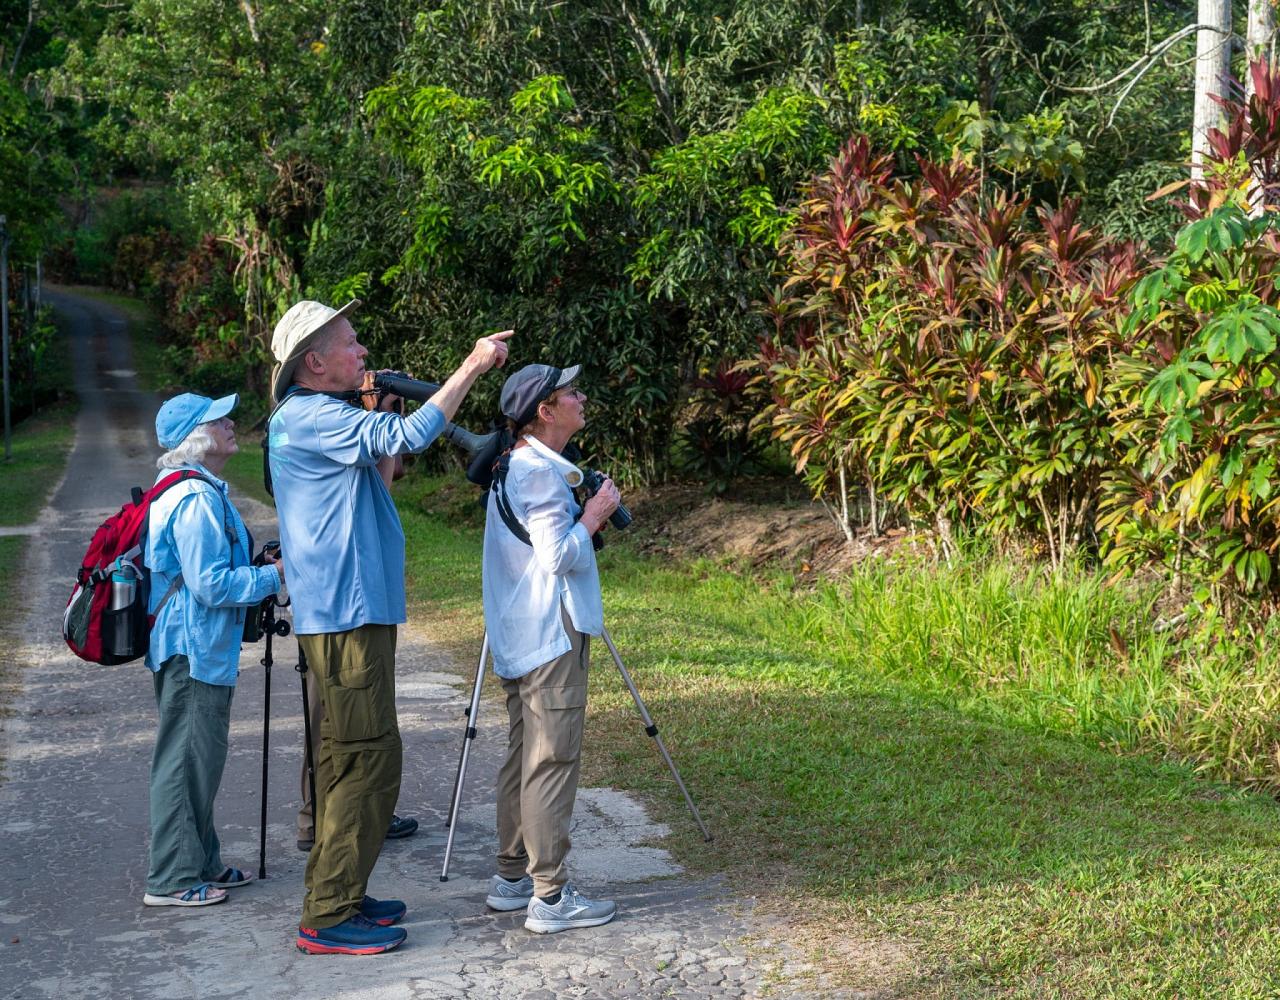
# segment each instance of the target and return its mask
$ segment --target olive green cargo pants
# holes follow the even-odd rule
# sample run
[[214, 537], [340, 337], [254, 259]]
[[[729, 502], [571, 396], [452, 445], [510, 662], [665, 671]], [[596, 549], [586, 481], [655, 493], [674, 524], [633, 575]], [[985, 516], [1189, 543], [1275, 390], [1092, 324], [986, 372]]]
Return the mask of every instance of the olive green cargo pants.
[[394, 683], [395, 625], [367, 625], [345, 632], [297, 637], [319, 688], [325, 709], [316, 768], [315, 841], [306, 869], [302, 926], [323, 930], [356, 915], [365, 894], [367, 882], [379, 854], [400, 791], [402, 748], [396, 717]]

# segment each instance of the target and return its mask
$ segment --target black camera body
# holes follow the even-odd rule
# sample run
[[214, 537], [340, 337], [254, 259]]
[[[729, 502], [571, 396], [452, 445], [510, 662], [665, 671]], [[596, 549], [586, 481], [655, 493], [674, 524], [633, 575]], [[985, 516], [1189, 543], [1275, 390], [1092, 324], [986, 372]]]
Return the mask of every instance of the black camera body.
[[[242, 643], [256, 643], [266, 635], [287, 636], [290, 631], [289, 621], [277, 618], [275, 612], [276, 608], [286, 606], [288, 601], [281, 603], [273, 593], [257, 605], [247, 610], [242, 636]], [[278, 557], [280, 550], [280, 542], [272, 540], [264, 543], [261, 550], [250, 562], [255, 566], [266, 566]]]
[[[592, 497], [599, 491], [606, 477], [599, 470], [587, 469], [583, 471], [582, 487], [585, 493], [584, 502]], [[632, 523], [633, 518], [628, 509], [620, 503], [616, 510], [609, 517], [610, 524], [617, 530], [623, 530]]]

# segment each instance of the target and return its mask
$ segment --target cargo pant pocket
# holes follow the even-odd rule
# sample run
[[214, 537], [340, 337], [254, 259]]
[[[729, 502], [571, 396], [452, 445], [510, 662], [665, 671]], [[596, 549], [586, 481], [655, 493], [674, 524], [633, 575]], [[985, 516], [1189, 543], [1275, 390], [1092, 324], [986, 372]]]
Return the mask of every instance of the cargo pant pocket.
[[344, 742], [373, 740], [396, 729], [394, 698], [381, 663], [375, 661], [363, 665], [358, 669], [341, 668], [325, 682], [324, 707], [333, 740]]
[[[531, 704], [537, 716], [539, 725], [536, 736], [539, 759], [563, 763], [575, 761], [580, 756], [588, 688], [584, 685], [542, 688], [531, 692]], [[529, 727], [525, 726], [525, 739], [529, 738]]]

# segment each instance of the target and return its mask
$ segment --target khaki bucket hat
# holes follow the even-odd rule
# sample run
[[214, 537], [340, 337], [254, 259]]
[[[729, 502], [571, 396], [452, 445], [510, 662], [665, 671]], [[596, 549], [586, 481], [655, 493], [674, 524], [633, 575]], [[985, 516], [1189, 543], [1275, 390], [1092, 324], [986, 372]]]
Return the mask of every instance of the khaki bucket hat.
[[271, 344], [271, 350], [277, 362], [273, 370], [271, 385], [272, 398], [277, 404], [292, 381], [297, 365], [311, 345], [311, 338], [333, 319], [340, 316], [347, 316], [361, 305], [361, 300], [354, 299], [338, 309], [310, 300], [303, 300], [292, 306], [279, 321], [274, 328]]

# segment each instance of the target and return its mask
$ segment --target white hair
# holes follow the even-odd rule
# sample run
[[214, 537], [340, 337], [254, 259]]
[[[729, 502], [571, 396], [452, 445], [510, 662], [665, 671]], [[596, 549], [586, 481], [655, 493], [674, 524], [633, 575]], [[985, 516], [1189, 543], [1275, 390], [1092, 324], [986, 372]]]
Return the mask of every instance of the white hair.
[[196, 426], [177, 446], [161, 455], [156, 463], [158, 469], [172, 469], [201, 464], [208, 453], [217, 447], [217, 442], [210, 431], [208, 422]]

